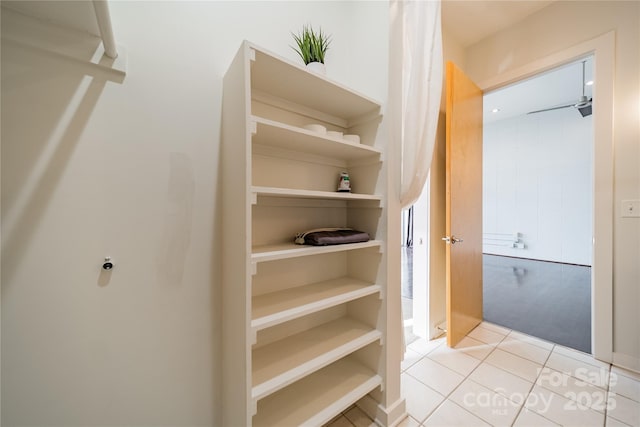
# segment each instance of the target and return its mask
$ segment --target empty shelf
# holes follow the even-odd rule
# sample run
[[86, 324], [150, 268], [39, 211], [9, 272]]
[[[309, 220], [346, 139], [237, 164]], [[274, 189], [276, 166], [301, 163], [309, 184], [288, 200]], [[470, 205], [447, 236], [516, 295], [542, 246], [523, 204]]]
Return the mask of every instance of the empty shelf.
[[253, 361], [252, 378], [253, 385], [252, 392], [252, 399], [257, 400], [268, 395], [365, 346], [381, 338], [381, 332], [351, 318], [343, 317], [267, 345], [254, 350], [252, 356]]
[[293, 243], [286, 243], [273, 245], [259, 246], [253, 248], [251, 258], [251, 262], [260, 262], [299, 257], [320, 254], [376, 247], [381, 248], [382, 242], [377, 240], [372, 240], [365, 242], [339, 245], [319, 246], [298, 245]]
[[267, 197], [300, 198], [324, 199], [329, 200], [357, 200], [380, 201], [382, 196], [375, 195], [340, 192], [318, 191], [312, 190], [294, 189], [271, 187], [252, 186], [251, 191], [258, 196]]
[[252, 299], [252, 317], [251, 326], [255, 331], [278, 324], [299, 317], [368, 295], [380, 292], [381, 286], [348, 277], [342, 277], [336, 279], [315, 283], [257, 296]]
[[332, 137], [297, 127], [259, 117], [253, 116], [257, 132], [252, 138], [252, 142], [256, 144], [312, 154], [349, 160], [361, 159], [373, 156], [378, 156], [382, 153], [379, 149], [363, 144]]
[[299, 426], [322, 425], [326, 423], [342, 411], [382, 384], [382, 378], [374, 372], [349, 358], [344, 358], [315, 373], [258, 402], [258, 412], [253, 418], [254, 427], [271, 426]]

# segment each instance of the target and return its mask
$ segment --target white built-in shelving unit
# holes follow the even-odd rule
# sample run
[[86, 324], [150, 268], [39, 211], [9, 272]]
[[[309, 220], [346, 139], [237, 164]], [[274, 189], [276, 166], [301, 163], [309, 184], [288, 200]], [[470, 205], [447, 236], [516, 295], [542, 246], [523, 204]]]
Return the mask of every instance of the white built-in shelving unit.
[[[386, 289], [386, 178], [383, 145], [380, 141], [381, 106], [377, 102], [245, 41], [224, 77], [222, 162], [223, 202], [223, 424], [229, 426], [266, 426], [321, 425], [364, 397], [379, 401], [385, 381], [385, 318], [384, 301]], [[317, 247], [293, 244], [296, 233], [319, 227], [349, 227], [368, 232], [372, 240], [362, 243]], [[360, 144], [304, 129], [305, 124], [323, 124], [327, 129], [360, 136]], [[352, 193], [336, 192], [342, 171], [350, 172]]]

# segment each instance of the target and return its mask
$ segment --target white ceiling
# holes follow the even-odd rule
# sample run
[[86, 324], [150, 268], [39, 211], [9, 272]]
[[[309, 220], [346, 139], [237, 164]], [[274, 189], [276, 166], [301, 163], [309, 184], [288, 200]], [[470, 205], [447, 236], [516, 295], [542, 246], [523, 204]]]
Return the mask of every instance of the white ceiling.
[[[485, 123], [504, 119], [525, 114], [529, 112], [562, 105], [575, 104], [582, 95], [582, 62], [578, 61], [555, 69], [531, 78], [497, 90], [486, 94], [484, 98], [484, 119]], [[588, 57], [585, 64], [585, 82], [593, 79], [593, 57]], [[585, 86], [585, 94], [588, 98], [592, 98], [592, 86]], [[496, 114], [491, 111], [495, 108], [501, 109]]]
[[537, 0], [509, 1], [501, 0], [497, 1], [477, 0], [442, 0], [442, 23], [444, 30], [460, 43], [463, 47], [467, 47], [494, 33], [518, 23], [528, 16], [551, 4], [554, 0]]

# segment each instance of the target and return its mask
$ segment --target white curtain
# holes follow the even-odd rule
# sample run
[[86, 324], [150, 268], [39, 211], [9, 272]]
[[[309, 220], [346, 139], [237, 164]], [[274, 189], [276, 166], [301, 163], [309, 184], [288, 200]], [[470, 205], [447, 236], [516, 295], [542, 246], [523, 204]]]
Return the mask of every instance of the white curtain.
[[391, 129], [393, 137], [401, 139], [394, 146], [401, 147], [401, 178], [400, 201], [403, 208], [409, 207], [417, 200], [422, 191], [428, 175], [434, 148], [441, 98], [443, 75], [443, 64], [441, 22], [441, 0], [420, 0], [414, 1], [390, 0], [391, 23], [390, 34], [390, 93]]

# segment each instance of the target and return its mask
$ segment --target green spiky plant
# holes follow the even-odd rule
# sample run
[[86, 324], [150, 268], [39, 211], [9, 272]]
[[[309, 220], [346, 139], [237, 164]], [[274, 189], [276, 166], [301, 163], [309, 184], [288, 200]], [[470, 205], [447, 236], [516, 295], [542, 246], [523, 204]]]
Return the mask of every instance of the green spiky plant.
[[329, 47], [331, 40], [330, 36], [323, 33], [321, 29], [317, 32], [310, 26], [305, 25], [299, 34], [292, 33], [292, 35], [297, 44], [297, 49], [292, 47], [300, 56], [306, 65], [312, 62], [319, 62], [324, 64], [325, 54]]

